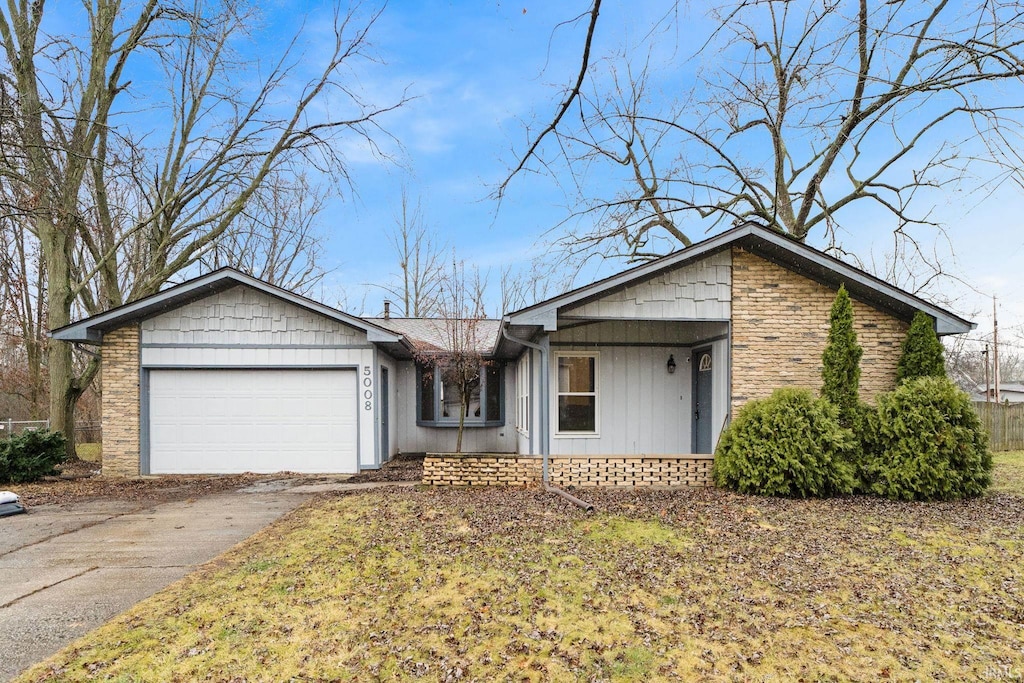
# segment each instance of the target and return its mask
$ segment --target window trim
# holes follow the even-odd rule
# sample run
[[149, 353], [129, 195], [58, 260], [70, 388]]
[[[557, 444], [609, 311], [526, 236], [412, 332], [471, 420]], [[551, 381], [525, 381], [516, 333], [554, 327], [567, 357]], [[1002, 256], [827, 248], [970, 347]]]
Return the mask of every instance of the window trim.
[[[581, 351], [565, 350], [554, 353], [554, 366], [555, 370], [551, 377], [553, 404], [551, 410], [555, 423], [552, 438], [562, 439], [573, 438], [601, 438], [601, 406], [600, 351]], [[558, 407], [558, 400], [563, 395], [594, 396], [594, 431], [562, 431], [559, 418]], [[559, 360], [564, 357], [572, 358], [581, 357], [594, 358], [594, 392], [560, 392], [558, 384], [558, 370]]]
[[[469, 429], [492, 427], [500, 427], [505, 425], [505, 363], [495, 359], [485, 359], [485, 363], [480, 366], [480, 397], [481, 411], [484, 415], [483, 419], [466, 417], [462, 427]], [[416, 424], [421, 427], [436, 428], [459, 428], [459, 418], [441, 418], [442, 379], [440, 372], [433, 372], [433, 420], [424, 420], [421, 414], [424, 364], [414, 362], [416, 387]], [[487, 369], [487, 363], [497, 368], [498, 384], [498, 416], [494, 418], [486, 415]]]
[[516, 367], [516, 405], [515, 426], [517, 433], [529, 438], [531, 415], [530, 391], [532, 375], [531, 370], [532, 361], [531, 354], [528, 350], [519, 360]]

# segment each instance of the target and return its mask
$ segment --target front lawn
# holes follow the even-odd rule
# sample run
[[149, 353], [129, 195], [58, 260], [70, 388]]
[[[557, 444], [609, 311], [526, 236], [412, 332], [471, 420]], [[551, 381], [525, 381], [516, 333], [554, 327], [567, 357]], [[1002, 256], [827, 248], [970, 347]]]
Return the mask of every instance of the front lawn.
[[996, 493], [1009, 493], [1024, 496], [1024, 451], [993, 453], [994, 468], [993, 473], [993, 482], [989, 492]]
[[302, 508], [195, 574], [151, 598], [26, 674], [22, 680], [374, 680], [378, 679], [471, 680], [856, 680], [1007, 679], [1024, 673], [1024, 497], [1000, 494], [962, 503], [895, 503], [865, 498], [818, 501], [760, 499], [711, 490], [672, 492], [584, 491], [601, 511], [591, 515], [537, 490], [388, 490], [340, 496]]

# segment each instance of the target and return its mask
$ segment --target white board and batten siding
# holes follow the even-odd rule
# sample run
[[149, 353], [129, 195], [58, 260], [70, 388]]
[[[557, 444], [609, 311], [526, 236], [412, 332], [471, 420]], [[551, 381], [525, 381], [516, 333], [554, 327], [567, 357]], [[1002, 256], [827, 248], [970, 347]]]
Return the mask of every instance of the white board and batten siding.
[[[396, 445], [404, 452], [410, 453], [423, 452], [454, 452], [457, 438], [457, 428], [451, 427], [421, 426], [417, 424], [417, 374], [415, 364], [411, 361], [399, 361], [397, 375], [391, 380], [397, 387], [396, 401], [392, 410], [392, 419], [396, 428]], [[515, 453], [517, 445], [517, 434], [514, 422], [515, 398], [515, 363], [507, 363], [504, 370], [505, 387], [504, 394], [504, 422], [503, 426], [473, 427], [464, 427], [462, 451], [466, 453]]]
[[[550, 335], [552, 358], [550, 409], [552, 424], [551, 453], [560, 455], [683, 454], [692, 452], [693, 385], [690, 358], [693, 350], [711, 344], [713, 357], [712, 408], [712, 443], [717, 443], [727, 416], [729, 383], [729, 352], [728, 335], [731, 310], [731, 253], [725, 250], [696, 262], [663, 272], [600, 297], [559, 311], [559, 318], [568, 324]], [[598, 429], [595, 435], [558, 434], [557, 355], [575, 351], [598, 354]], [[671, 354], [678, 369], [669, 375], [666, 365]], [[596, 321], [575, 326], [570, 323], [579, 319]]]
[[[691, 422], [692, 388], [689, 364], [684, 361], [688, 349], [678, 347], [636, 347], [632, 346], [576, 347], [558, 347], [552, 349], [552, 368], [551, 413], [552, 425], [551, 453], [555, 455], [573, 455], [680, 454], [689, 452]], [[597, 354], [597, 435], [559, 434], [558, 427], [557, 368], [559, 355], [570, 355], [574, 352]], [[666, 362], [671, 352], [679, 360], [675, 374], [666, 373]]]
[[588, 318], [691, 320], [728, 320], [731, 312], [731, 253], [725, 251], [707, 257], [697, 262], [657, 274], [648, 279], [609, 293], [601, 298], [561, 311], [560, 315]]
[[[357, 436], [353, 442], [358, 455], [358, 466], [348, 466], [348, 471], [377, 466], [377, 384], [380, 372], [375, 367], [376, 352], [363, 331], [241, 284], [141, 322], [141, 366], [158, 394], [168, 382], [179, 385], [183, 392], [192, 391], [192, 384], [204, 384], [225, 370], [254, 375], [248, 379], [231, 376], [230, 384], [251, 384], [256, 394], [251, 410], [283, 428], [300, 417], [292, 413], [305, 412], [313, 424], [324, 418], [310, 405], [262, 411], [255, 409], [276, 394], [289, 395], [295, 386], [309, 385], [311, 395], [317, 395], [340, 411], [335, 424], [350, 434], [354, 425]], [[161, 397], [147, 396], [144, 400], [156, 398], [157, 402], [146, 407], [151, 414], [154, 408], [163, 414], [153, 414], [151, 421], [166, 418], [166, 410], [180, 409], [160, 403]], [[178, 379], [169, 379], [171, 370], [207, 373], [206, 377], [177, 375]], [[316, 456], [310, 456], [309, 464], [291, 469], [315, 471]], [[314, 430], [309, 430], [309, 448], [315, 450]], [[343, 439], [336, 450], [342, 454], [348, 447]], [[342, 409], [339, 401], [352, 403], [351, 410]], [[159, 436], [150, 424], [150, 441]], [[333, 382], [340, 385], [336, 392], [327, 389]], [[285, 371], [275, 379], [273, 372]], [[286, 372], [303, 369], [306, 373]], [[159, 453], [151, 447], [151, 455]]]

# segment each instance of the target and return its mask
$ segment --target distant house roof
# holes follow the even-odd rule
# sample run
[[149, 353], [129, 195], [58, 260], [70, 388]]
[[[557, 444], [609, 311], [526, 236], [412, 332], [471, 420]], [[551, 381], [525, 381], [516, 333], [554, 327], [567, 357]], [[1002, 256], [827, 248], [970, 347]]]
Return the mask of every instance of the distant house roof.
[[844, 284], [853, 297], [909, 321], [918, 309], [936, 319], [936, 332], [940, 335], [964, 333], [975, 327], [974, 323], [803, 243], [754, 223], [747, 223], [686, 248], [509, 314], [505, 317], [512, 326], [541, 326], [549, 330], [557, 328], [558, 311], [596, 299], [660, 273], [733, 247], [739, 247], [834, 289]]
[[[999, 387], [1001, 401], [1007, 401], [1011, 403], [1019, 403], [1024, 402], [1024, 384], [1020, 383], [1001, 383]], [[975, 391], [970, 394], [973, 401], [982, 402], [986, 401], [986, 396], [985, 387], [982, 385]], [[994, 398], [994, 387], [989, 387], [989, 399]]]
[[171, 287], [157, 293], [52, 331], [52, 338], [64, 341], [98, 343], [102, 341], [103, 333], [117, 328], [129, 322], [150, 317], [240, 285], [248, 286], [300, 307], [366, 332], [369, 341], [396, 344], [402, 341], [401, 335], [357, 317], [252, 277], [232, 268], [222, 268]]
[[[365, 318], [368, 322], [402, 335], [410, 342], [415, 350], [425, 352], [445, 350], [451, 339], [450, 326], [466, 321], [451, 321], [441, 318]], [[476, 319], [468, 322], [472, 327], [475, 351], [484, 356], [492, 355], [500, 338], [502, 321], [495, 319]]]

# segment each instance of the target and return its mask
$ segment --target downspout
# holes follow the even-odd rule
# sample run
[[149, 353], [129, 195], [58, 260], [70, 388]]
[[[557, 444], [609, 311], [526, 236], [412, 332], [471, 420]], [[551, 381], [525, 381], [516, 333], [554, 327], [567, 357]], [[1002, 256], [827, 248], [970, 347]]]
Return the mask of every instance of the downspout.
[[593, 505], [574, 496], [560, 488], [551, 486], [549, 482], [549, 458], [550, 402], [548, 397], [550, 381], [550, 363], [548, 350], [545, 346], [523, 339], [511, 336], [508, 331], [504, 321], [501, 327], [502, 336], [508, 340], [539, 352], [541, 357], [540, 408], [539, 432], [542, 460], [542, 487], [547, 491], [557, 495], [589, 512], [593, 512]]

